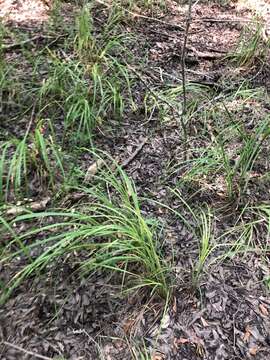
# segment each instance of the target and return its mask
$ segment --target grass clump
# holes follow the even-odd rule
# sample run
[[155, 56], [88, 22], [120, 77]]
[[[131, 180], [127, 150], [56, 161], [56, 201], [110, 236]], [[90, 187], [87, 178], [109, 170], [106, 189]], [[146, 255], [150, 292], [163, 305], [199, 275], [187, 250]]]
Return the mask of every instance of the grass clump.
[[[178, 185], [193, 182], [223, 194], [222, 196], [230, 200], [236, 199], [246, 192], [251, 176], [253, 170], [264, 146], [269, 136], [269, 118], [259, 121], [259, 123], [252, 131], [248, 131], [245, 127], [233, 121], [229, 126], [219, 132], [212, 141], [206, 148], [197, 148], [192, 150], [194, 158], [182, 163], [181, 169], [184, 173]], [[174, 171], [173, 172], [179, 171], [179, 164]]]
[[269, 119], [266, 119], [257, 126], [253, 132], [248, 133], [242, 128], [238, 126], [236, 128], [242, 142], [242, 144], [239, 150], [237, 155], [236, 160], [232, 161], [226, 152], [225, 148], [225, 144], [222, 133], [218, 140], [220, 146], [220, 150], [222, 155], [222, 166], [225, 172], [226, 176], [225, 175], [228, 196], [231, 200], [235, 194], [235, 186], [237, 181], [240, 194], [244, 193], [248, 185], [250, 178], [249, 174], [252, 170], [257, 159], [258, 158], [265, 140], [267, 139], [270, 133], [269, 130]]
[[0, 165], [0, 196], [1, 202], [7, 201], [12, 196], [16, 198], [23, 196], [29, 196], [31, 192], [31, 186], [30, 181], [34, 176], [40, 186], [48, 190], [49, 188], [53, 189], [57, 181], [57, 177], [65, 178], [65, 173], [62, 155], [57, 146], [52, 135], [46, 137], [43, 133], [43, 126], [42, 121], [31, 134], [28, 130], [22, 139], [11, 139], [1, 144]]
[[[108, 170], [98, 177], [99, 185], [91, 187], [82, 187], [78, 188], [89, 198], [89, 202], [65, 211], [53, 210], [47, 212], [35, 213], [19, 216], [8, 224], [8, 230], [12, 228], [14, 223], [30, 222], [36, 224], [26, 231], [17, 235], [9, 243], [6, 248], [6, 255], [1, 262], [5, 263], [18, 256], [23, 256], [26, 248], [31, 257], [31, 261], [10, 281], [6, 288], [6, 296], [27, 277], [37, 273], [58, 259], [73, 253], [83, 252], [88, 254], [86, 259], [79, 262], [79, 266], [84, 275], [99, 270], [106, 270], [122, 273], [123, 281], [130, 288], [134, 289], [146, 287], [163, 297], [167, 297], [169, 293], [169, 287], [167, 276], [168, 268], [162, 258], [152, 222], [144, 218], [134, 185], [121, 168], [117, 167], [119, 178], [112, 172]], [[46, 222], [50, 219], [54, 219], [49, 224], [42, 226], [36, 226], [39, 221]], [[35, 257], [31, 255], [35, 249], [39, 251], [39, 255]], [[16, 244], [24, 244], [23, 248], [14, 245]]]
[[[179, 122], [179, 117], [182, 110], [181, 97], [183, 94], [183, 87], [171, 85], [162, 90], [154, 88], [150, 90], [147, 89], [144, 98], [145, 115], [148, 120], [151, 119], [154, 113], [158, 113], [160, 120], [164, 123], [168, 122], [175, 121]], [[199, 104], [204, 100], [208, 99], [209, 93], [209, 88], [206, 86], [191, 83], [186, 85], [187, 99], [187, 121], [190, 120], [193, 114], [196, 110]]]
[[247, 66], [252, 66], [257, 58], [258, 59], [263, 62], [266, 60], [266, 56], [269, 50], [269, 46], [270, 44], [268, 40], [265, 44], [263, 41], [263, 31], [264, 27], [259, 19], [255, 18], [254, 20], [255, 26], [245, 26], [242, 32], [238, 46], [236, 50], [230, 57], [236, 65], [240, 67]]
[[[100, 126], [105, 119], [121, 119], [126, 105], [132, 102], [130, 77], [126, 67], [118, 60], [116, 55], [118, 51], [123, 51], [126, 36], [117, 34], [117, 15], [109, 16], [102, 33], [94, 35], [93, 21], [89, 7], [83, 6], [76, 20], [75, 34], [73, 34], [74, 58], [65, 60], [50, 51], [51, 61], [48, 77], [44, 80], [39, 92], [40, 113], [48, 112], [52, 114], [64, 117], [64, 141], [71, 137], [75, 143], [82, 145], [92, 144], [93, 132], [96, 126]], [[125, 101], [123, 96], [128, 94]]]

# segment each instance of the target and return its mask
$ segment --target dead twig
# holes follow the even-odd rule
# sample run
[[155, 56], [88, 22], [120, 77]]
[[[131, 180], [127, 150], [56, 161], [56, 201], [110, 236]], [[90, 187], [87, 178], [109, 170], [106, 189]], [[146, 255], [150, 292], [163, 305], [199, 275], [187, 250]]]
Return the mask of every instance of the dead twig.
[[2, 45], [2, 51], [6, 51], [6, 52], [11, 50], [23, 47], [38, 40], [53, 40], [46, 46], [50, 46], [57, 42], [59, 39], [64, 37], [68, 35], [67, 34], [63, 34], [58, 36], [55, 38], [51, 36], [47, 36], [40, 34], [35, 36], [20, 42], [7, 45]]
[[188, 50], [194, 53], [197, 58], [199, 58], [209, 60], [213, 60], [220, 59], [224, 58], [224, 57], [226, 53], [225, 51], [215, 50], [213, 51], [212, 49], [212, 52], [202, 51], [197, 50], [196, 48], [192, 46], [187, 46], [186, 44], [186, 50]]
[[[125, 168], [135, 159], [147, 142], [149, 138], [144, 138], [139, 144], [133, 153], [126, 159], [120, 163], [119, 158], [117, 157], [114, 164], [111, 166], [111, 170], [113, 171], [117, 170], [117, 165], [115, 164], [119, 163], [120, 168]], [[87, 170], [84, 180], [84, 182], [89, 182], [105, 164], [105, 161], [102, 159], [98, 159], [98, 160], [91, 164]]]
[[235, 22], [244, 23], [250, 23], [259, 24], [262, 22], [257, 20], [252, 19], [242, 18], [221, 18], [209, 18], [205, 17], [203, 18], [202, 18], [194, 20], [194, 22], [202, 22], [219, 23], [231, 23]]
[[187, 130], [186, 126], [185, 121], [184, 119], [187, 111], [187, 106], [186, 85], [186, 72], [185, 65], [187, 49], [187, 43], [190, 25], [191, 25], [192, 0], [189, 0], [188, 8], [188, 12], [186, 22], [186, 26], [184, 36], [184, 40], [182, 48], [181, 57], [181, 67], [182, 83], [183, 93], [182, 112], [180, 117], [180, 121], [181, 125], [184, 135], [184, 160], [188, 159], [187, 158]]
[[22, 47], [28, 44], [37, 40], [40, 40], [46, 38], [42, 35], [40, 34], [35, 36], [20, 42], [7, 45], [2, 45], [2, 49], [3, 51], [7, 51]]
[[[184, 31], [184, 28], [181, 26], [177, 24], [168, 23], [168, 22], [152, 17], [133, 12], [125, 8], [120, 5], [116, 4], [113, 5], [116, 6], [121, 9], [125, 12], [135, 17], [141, 18], [147, 20], [153, 21], [167, 26], [168, 27], [172, 27], [179, 30]], [[113, 6], [105, 1], [99, 0], [95, 0], [96, 2], [97, 3], [109, 8]]]
[[34, 120], [36, 107], [37, 101], [35, 101], [32, 108], [30, 120], [27, 127], [25, 135], [25, 137], [27, 137], [30, 131]]
[[121, 167], [124, 168], [126, 167], [135, 159], [142, 149], [147, 142], [149, 140], [146, 138], [144, 138], [132, 154], [126, 159], [122, 162]]
[[7, 346], [15, 349], [31, 356], [33, 356], [38, 359], [49, 360], [53, 360], [53, 358], [50, 358], [46, 356], [40, 355], [31, 351], [25, 349], [17, 345], [4, 341], [5, 342], [1, 343]]

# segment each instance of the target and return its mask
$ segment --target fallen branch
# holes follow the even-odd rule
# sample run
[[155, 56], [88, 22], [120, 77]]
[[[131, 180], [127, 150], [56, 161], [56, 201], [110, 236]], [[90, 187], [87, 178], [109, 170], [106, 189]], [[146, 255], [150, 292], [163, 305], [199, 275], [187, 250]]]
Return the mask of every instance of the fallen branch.
[[146, 138], [144, 138], [135, 150], [127, 159], [122, 162], [121, 167], [124, 168], [128, 166], [136, 157], [140, 152], [146, 143], [147, 143], [148, 139]]
[[187, 42], [189, 31], [189, 30], [191, 23], [192, 1], [193, 0], [189, 0], [188, 9], [188, 13], [186, 23], [186, 27], [184, 36], [184, 40], [182, 48], [181, 59], [181, 69], [182, 81], [183, 95], [182, 108], [182, 112], [180, 117], [180, 121], [181, 125], [184, 135], [184, 160], [188, 159], [187, 158], [187, 130], [186, 125], [184, 119], [185, 116], [187, 111], [187, 106], [186, 85], [186, 71], [185, 66], [186, 58], [187, 46]]
[[[84, 182], [89, 182], [105, 164], [105, 161], [102, 159], [98, 159], [98, 160], [91, 164], [87, 170], [84, 180]], [[140, 143], [132, 154], [126, 159], [121, 163], [120, 163], [119, 158], [116, 158], [116, 162], [117, 164], [118, 162], [120, 167], [125, 168], [133, 161], [140, 152], [148, 140], [148, 138], [144, 138]], [[116, 164], [113, 164], [111, 168], [113, 172], [117, 168]]]
[[8, 45], [2, 45], [2, 49], [3, 51], [7, 51], [21, 47], [25, 46], [25, 45], [37, 40], [44, 39], [44, 36], [40, 34], [38, 35], [23, 41], [16, 43], [15, 43]]
[[199, 58], [209, 60], [223, 59], [226, 53], [227, 52], [215, 51], [219, 53], [208, 52], [202, 51], [204, 52], [197, 50], [195, 47], [191, 46], [187, 46], [186, 44], [186, 49], [193, 52], [197, 58]]
[[28, 355], [33, 356], [36, 358], [46, 360], [53, 360], [53, 358], [50, 358], [46, 356], [40, 355], [31, 351], [25, 349], [17, 345], [4, 341], [5, 342], [1, 343], [7, 346], [11, 347]]
[[194, 20], [196, 22], [204, 22], [217, 23], [221, 23], [228, 22], [228, 23], [233, 22], [237, 22], [250, 23], [259, 24], [262, 22], [257, 20], [252, 19], [240, 18], [229, 18], [231, 19], [226, 18], [222, 19], [223, 18], [210, 18], [204, 17], [206, 18], [202, 18]]
[[[175, 24], [169, 23], [165, 21], [152, 17], [133, 12], [125, 8], [120, 5], [116, 4], [113, 5], [115, 6], [122, 9], [125, 12], [135, 17], [138, 17], [143, 19], [152, 21], [171, 27], [175, 28], [179, 30], [184, 31], [184, 29], [182, 26]], [[96, 2], [97, 3], [102, 5], [108, 8], [112, 7], [112, 4], [110, 4], [105, 1], [99, 0], [95, 0]]]
[[67, 36], [67, 34], [63, 34], [58, 36], [55, 38], [51, 36], [47, 36], [40, 34], [33, 37], [20, 42], [7, 45], [2, 45], [2, 50], [4, 51], [8, 51], [19, 48], [23, 47], [26, 45], [38, 40], [42, 40], [46, 39], [48, 40], [52, 39], [52, 41], [47, 45], [45, 46], [50, 46], [56, 42], [61, 38]]

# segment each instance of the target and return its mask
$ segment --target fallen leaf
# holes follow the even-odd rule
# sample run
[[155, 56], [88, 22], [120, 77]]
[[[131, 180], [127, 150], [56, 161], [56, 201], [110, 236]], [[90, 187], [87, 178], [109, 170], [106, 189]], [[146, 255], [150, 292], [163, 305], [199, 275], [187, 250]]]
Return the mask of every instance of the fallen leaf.
[[175, 314], [177, 313], [177, 304], [176, 297], [174, 297], [173, 301], [173, 305], [172, 309]]
[[249, 349], [249, 351], [250, 355], [255, 356], [256, 356], [256, 355], [258, 351], [259, 350], [257, 346], [255, 346]]
[[245, 330], [244, 337], [243, 335], [243, 340], [244, 342], [248, 342], [250, 337], [251, 333], [249, 326], [247, 326]]
[[209, 326], [208, 322], [202, 317], [201, 316], [201, 321], [203, 326], [205, 327]]
[[41, 200], [30, 203], [24, 205], [26, 206], [14, 206], [10, 208], [6, 211], [6, 215], [13, 216], [18, 216], [28, 211], [26, 210], [36, 211], [40, 211], [45, 209], [50, 200], [50, 197], [47, 197]]
[[125, 334], [129, 334], [131, 332], [132, 328], [133, 327], [135, 322], [134, 319], [127, 319], [123, 325], [123, 329], [125, 333]]
[[156, 354], [156, 353], [152, 355], [151, 360], [163, 360], [164, 358], [165, 357], [161, 354]]
[[269, 314], [269, 312], [266, 306], [262, 304], [261, 305], [260, 303], [259, 308], [261, 312], [264, 316], [268, 316]]
[[167, 313], [163, 318], [161, 322], [161, 329], [165, 329], [169, 327], [170, 323], [170, 317]]
[[49, 202], [50, 201], [50, 197], [47, 197], [42, 200], [30, 203], [31, 204], [27, 205], [27, 208], [33, 211], [37, 211], [44, 210]]
[[92, 177], [96, 175], [97, 171], [104, 165], [104, 160], [100, 159], [97, 160], [97, 161], [90, 165], [88, 169], [87, 170], [84, 180], [84, 181], [88, 181], [91, 180]]
[[6, 211], [6, 215], [11, 216], [15, 216], [23, 214], [26, 210], [24, 207], [20, 206], [15, 206], [10, 208]]
[[190, 339], [185, 338], [181, 338], [177, 339], [177, 344], [181, 344], [179, 345], [184, 344], [191, 342], [188, 340]]

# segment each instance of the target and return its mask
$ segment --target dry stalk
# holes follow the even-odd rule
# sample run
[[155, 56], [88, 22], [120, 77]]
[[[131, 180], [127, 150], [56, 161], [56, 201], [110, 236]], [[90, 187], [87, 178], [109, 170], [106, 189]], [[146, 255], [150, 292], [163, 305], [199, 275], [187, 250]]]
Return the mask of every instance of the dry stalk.
[[189, 0], [188, 7], [188, 12], [186, 20], [186, 25], [184, 34], [184, 38], [181, 55], [181, 65], [182, 85], [183, 91], [182, 112], [180, 118], [180, 124], [183, 132], [184, 142], [184, 160], [187, 160], [187, 143], [188, 139], [187, 128], [185, 121], [185, 116], [187, 112], [187, 106], [186, 85], [186, 69], [185, 65], [187, 49], [187, 43], [189, 31], [192, 19], [191, 14], [192, 16], [192, 0]]

